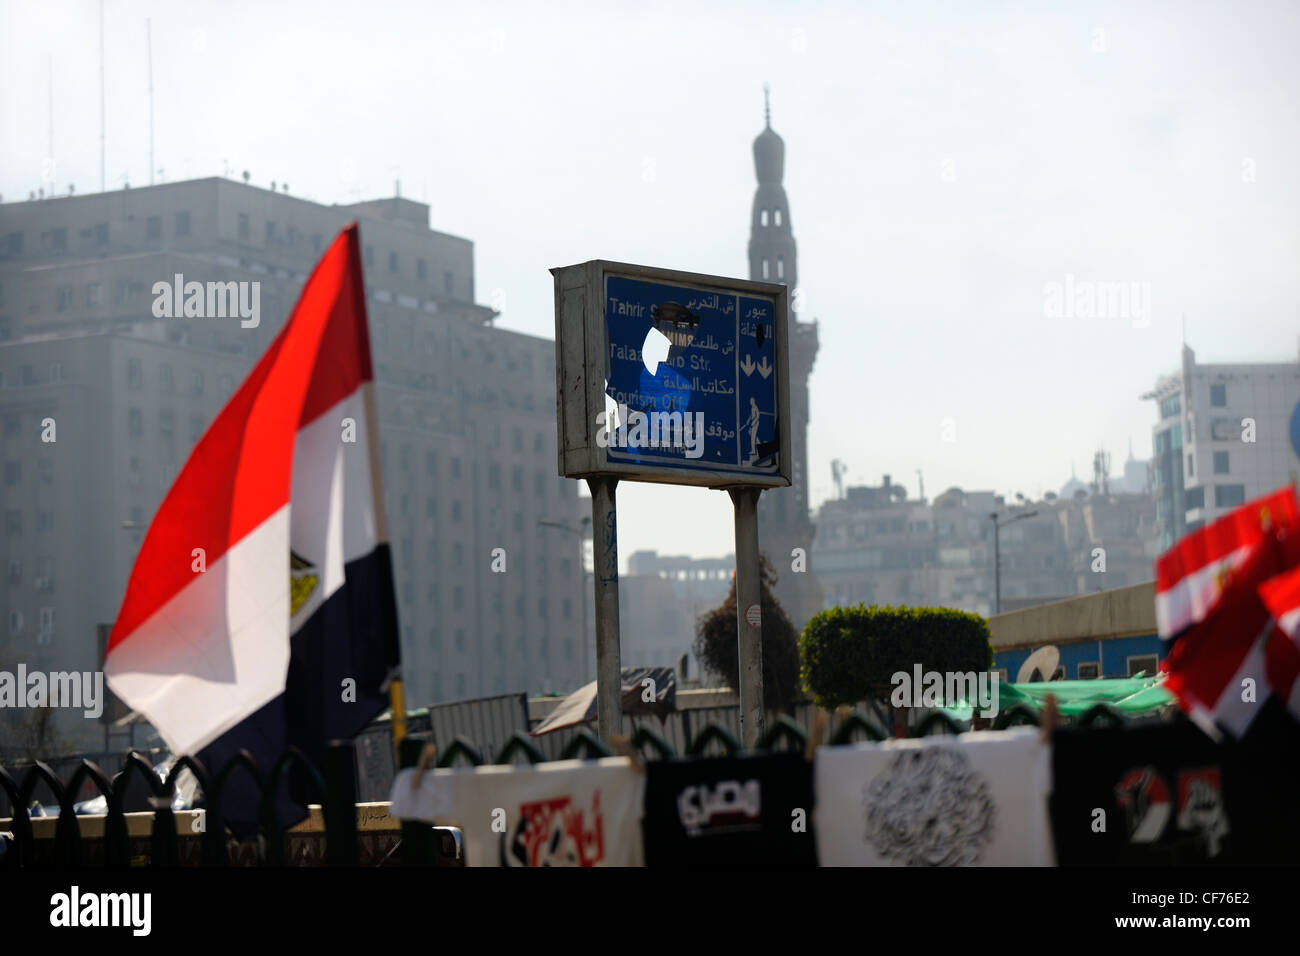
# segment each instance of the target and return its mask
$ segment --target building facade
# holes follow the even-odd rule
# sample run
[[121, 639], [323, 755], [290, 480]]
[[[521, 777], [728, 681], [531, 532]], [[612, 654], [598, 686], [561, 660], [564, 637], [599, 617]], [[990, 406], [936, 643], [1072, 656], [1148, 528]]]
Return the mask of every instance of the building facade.
[[[429, 206], [399, 197], [332, 207], [237, 182], [208, 179], [106, 193], [0, 205], [0, 462], [4, 483], [3, 526], [0, 530], [0, 666], [24, 662], [33, 670], [99, 669], [96, 625], [113, 621], [147, 524], [195, 443], [280, 329], [322, 251], [350, 220], [360, 222], [383, 463], [408, 700], [412, 706], [508, 691], [566, 690], [581, 678], [582, 538], [555, 530], [581, 527], [577, 487], [555, 475], [554, 342], [495, 328], [495, 312], [474, 302], [473, 243], [429, 228]], [[259, 318], [158, 315], [155, 283], [256, 283]], [[491, 570], [499, 547], [505, 571]]]
[[1154, 389], [1141, 397], [1155, 402], [1158, 420], [1153, 429], [1152, 481], [1156, 497], [1159, 550], [1166, 550], [1186, 533], [1212, 521], [1238, 505], [1296, 480], [1300, 469], [1300, 361], [1263, 364], [1198, 364], [1193, 350], [1184, 345], [1180, 371], [1159, 379]]
[[634, 552], [628, 558], [628, 574], [620, 576], [620, 612], [623, 641], [621, 658], [623, 666], [675, 666], [684, 655], [688, 658], [689, 673], [698, 677], [701, 671], [692, 650], [699, 618], [720, 606], [731, 590], [735, 567], [734, 554], [719, 558], [701, 558], [661, 555], [652, 550]]
[[905, 489], [885, 475], [880, 486], [847, 488], [843, 498], [825, 502], [818, 514], [814, 554], [825, 591], [825, 607], [859, 604], [945, 606], [990, 616], [996, 607], [995, 545], [991, 515], [999, 514], [998, 554], [1002, 608], [1026, 607], [1075, 595], [1150, 581], [1155, 553], [1154, 503], [1150, 495], [1080, 489], [1068, 498], [1049, 493], [1041, 502], [1018, 501], [1010, 505], [992, 492], [949, 489], [931, 501], [909, 500]]

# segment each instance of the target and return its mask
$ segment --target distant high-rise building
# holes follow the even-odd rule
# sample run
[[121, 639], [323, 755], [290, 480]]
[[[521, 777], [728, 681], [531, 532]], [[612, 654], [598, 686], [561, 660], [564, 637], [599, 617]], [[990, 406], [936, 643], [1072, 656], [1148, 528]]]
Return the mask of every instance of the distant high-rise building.
[[1163, 552], [1186, 533], [1212, 521], [1243, 502], [1295, 481], [1300, 470], [1300, 362], [1199, 365], [1191, 348], [1183, 346], [1181, 371], [1161, 378], [1153, 389], [1141, 397], [1156, 402], [1158, 422], [1153, 428], [1152, 486], [1156, 496], [1158, 547]]
[[[497, 329], [493, 309], [474, 303], [473, 243], [429, 228], [429, 206], [399, 197], [331, 207], [245, 184], [216, 178], [0, 205], [0, 468], [3, 472], [3, 524], [0, 533], [0, 669], [97, 670], [96, 625], [113, 621], [144, 532], [194, 444], [282, 326], [323, 249], [350, 220], [360, 221], [388, 515], [408, 702], [413, 706], [487, 694], [568, 690], [582, 681], [583, 574], [578, 488], [555, 474], [554, 349], [552, 340]], [[259, 322], [206, 314], [216, 283], [259, 289]], [[159, 315], [157, 285], [202, 283], [202, 300], [172, 316]]]
[[[782, 426], [789, 429], [792, 458], [792, 487], [764, 492], [759, 503], [759, 545], [779, 574], [775, 595], [798, 630], [822, 607], [822, 590], [812, 563], [813, 524], [809, 511], [806, 433], [810, 417], [809, 382], [819, 345], [817, 323], [800, 321], [797, 314], [798, 296], [796, 243], [792, 231], [789, 203], [783, 186], [784, 142], [770, 126], [770, 108], [765, 110], [765, 127], [752, 144], [758, 185], [753, 203], [748, 254], [751, 279], [785, 283], [792, 291], [788, 337], [790, 417]], [[807, 571], [792, 571], [792, 554], [796, 548], [807, 558]]]

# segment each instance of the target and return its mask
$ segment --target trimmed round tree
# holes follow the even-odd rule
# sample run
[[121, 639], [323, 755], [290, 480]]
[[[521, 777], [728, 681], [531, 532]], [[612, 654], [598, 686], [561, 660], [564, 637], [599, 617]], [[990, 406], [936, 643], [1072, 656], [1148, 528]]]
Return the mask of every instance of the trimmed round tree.
[[862, 606], [836, 607], [818, 613], [809, 622], [799, 640], [802, 681], [818, 706], [827, 709], [869, 701], [887, 701], [891, 693], [893, 675], [902, 671], [911, 677], [917, 664], [923, 672], [987, 672], [991, 667], [993, 659], [988, 621], [980, 615], [949, 608], [890, 606]]

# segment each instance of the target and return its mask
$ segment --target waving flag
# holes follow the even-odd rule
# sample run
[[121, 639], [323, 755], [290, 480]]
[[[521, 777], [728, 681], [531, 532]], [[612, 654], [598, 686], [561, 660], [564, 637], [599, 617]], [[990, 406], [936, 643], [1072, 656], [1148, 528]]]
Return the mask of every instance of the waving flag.
[[[1267, 649], [1267, 664], [1269, 681], [1274, 690], [1285, 702], [1290, 713], [1300, 719], [1300, 555], [1292, 555], [1290, 571], [1267, 581], [1258, 588], [1259, 595], [1277, 623]], [[1300, 533], [1287, 542], [1293, 552], [1300, 551]]]
[[1187, 535], [1157, 560], [1155, 593], [1157, 625], [1159, 636], [1168, 640], [1193, 624], [1205, 619], [1221, 598], [1225, 583], [1231, 575], [1277, 531], [1287, 528], [1300, 528], [1300, 515], [1294, 490], [1288, 487], [1244, 505], [1209, 525]]
[[1284, 574], [1270, 580], [1260, 587], [1260, 595], [1277, 621], [1279, 628], [1300, 645], [1300, 566]]
[[[147, 716], [175, 754], [198, 754], [214, 773], [240, 748], [248, 748], [266, 770], [289, 744], [297, 746], [319, 764], [329, 739], [352, 737], [387, 706], [386, 693], [398, 666], [398, 642], [390, 556], [380, 495], [373, 385], [357, 227], [353, 223], [332, 244], [307, 282], [286, 326], [199, 442], [160, 507], [141, 546], [106, 652], [105, 673], [112, 689], [133, 708]], [[255, 793], [222, 803], [231, 823], [257, 819]], [[291, 801], [301, 817], [303, 799]]]
[[1278, 626], [1265, 595], [1274, 579], [1300, 564], [1300, 514], [1293, 489], [1286, 488], [1234, 510], [1216, 522], [1185, 537], [1157, 561], [1156, 610], [1159, 630], [1167, 645], [1168, 689], [1177, 695], [1183, 707], [1205, 727], [1218, 726], [1237, 736], [1244, 734], [1265, 701], [1274, 694], [1291, 705], [1300, 672], [1300, 649]]

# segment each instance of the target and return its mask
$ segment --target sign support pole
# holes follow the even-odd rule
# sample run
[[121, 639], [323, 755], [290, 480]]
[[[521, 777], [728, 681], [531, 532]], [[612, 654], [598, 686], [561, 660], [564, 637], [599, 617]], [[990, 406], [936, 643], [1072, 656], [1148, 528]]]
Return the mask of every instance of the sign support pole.
[[621, 672], [616, 511], [616, 490], [618, 479], [609, 477], [593, 477], [587, 479], [592, 501], [593, 563], [597, 684], [597, 711], [599, 736], [607, 743], [620, 734], [622, 725], [621, 700], [622, 691]]
[[735, 512], [736, 592], [739, 673], [738, 682], [741, 741], [746, 750], [755, 748], [764, 734], [765, 717], [762, 682], [763, 669], [761, 613], [761, 591], [757, 507], [761, 488], [741, 487], [728, 489]]

